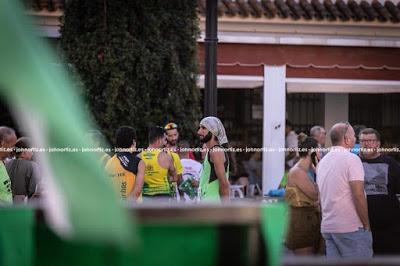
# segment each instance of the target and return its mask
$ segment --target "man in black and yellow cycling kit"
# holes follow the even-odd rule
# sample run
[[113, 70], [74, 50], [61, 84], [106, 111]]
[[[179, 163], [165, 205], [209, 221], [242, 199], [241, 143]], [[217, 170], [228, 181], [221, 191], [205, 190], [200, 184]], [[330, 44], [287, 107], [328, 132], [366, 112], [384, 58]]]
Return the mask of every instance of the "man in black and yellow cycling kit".
[[116, 132], [116, 152], [114, 156], [109, 159], [105, 167], [106, 170], [111, 179], [116, 192], [122, 200], [134, 199], [133, 191], [134, 189], [136, 178], [143, 179], [145, 165], [143, 161], [134, 153], [136, 149], [136, 134], [134, 128], [127, 126], [121, 126]]
[[150, 129], [148, 138], [149, 140], [149, 145], [147, 149], [141, 152], [139, 156], [143, 161], [145, 165], [145, 170], [143, 179], [137, 179], [134, 195], [138, 196], [141, 191], [143, 197], [143, 201], [155, 199], [160, 200], [158, 199], [169, 201], [175, 194], [175, 189], [170, 185], [178, 180], [174, 165], [174, 161], [171, 153], [163, 149], [166, 143], [166, 135], [164, 129], [161, 127], [154, 127]]

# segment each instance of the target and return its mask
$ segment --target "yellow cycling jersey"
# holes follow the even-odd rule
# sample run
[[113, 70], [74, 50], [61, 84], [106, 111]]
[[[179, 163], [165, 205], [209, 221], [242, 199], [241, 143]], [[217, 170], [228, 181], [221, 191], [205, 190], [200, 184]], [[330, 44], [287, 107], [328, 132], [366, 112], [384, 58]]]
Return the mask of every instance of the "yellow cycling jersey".
[[143, 151], [140, 155], [141, 159], [145, 162], [145, 167], [144, 182], [142, 192], [143, 196], [166, 195], [171, 195], [170, 183], [168, 179], [168, 169], [161, 167], [158, 162], [158, 157], [161, 152], [165, 152], [160, 149], [151, 149]]
[[171, 155], [173, 159], [174, 163], [174, 167], [177, 175], [182, 174], [183, 172], [183, 168], [180, 158], [178, 154], [174, 152], [170, 152]]
[[105, 167], [107, 173], [112, 179], [113, 186], [116, 192], [120, 197], [121, 199], [126, 200], [128, 196], [131, 196], [133, 191], [135, 182], [136, 176], [133, 172], [127, 170], [122, 166], [120, 161], [116, 155], [115, 155], [109, 159]]

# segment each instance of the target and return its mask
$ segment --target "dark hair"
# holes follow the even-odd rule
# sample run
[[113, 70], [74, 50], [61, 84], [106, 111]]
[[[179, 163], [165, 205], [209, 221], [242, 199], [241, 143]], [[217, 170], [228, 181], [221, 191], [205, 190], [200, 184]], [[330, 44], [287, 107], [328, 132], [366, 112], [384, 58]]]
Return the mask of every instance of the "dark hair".
[[150, 144], [153, 143], [159, 139], [163, 137], [164, 137], [165, 131], [162, 127], [158, 126], [154, 126], [156, 127], [151, 127], [149, 130], [148, 136], [148, 140]]
[[365, 125], [354, 125], [353, 127], [355, 134], [356, 138], [356, 142], [359, 143], [359, 138], [361, 131], [362, 131], [367, 128], [366, 127]]
[[190, 148], [190, 146], [189, 142], [185, 140], [183, 140], [179, 141], [179, 145], [178, 143], [179, 148], [183, 148], [188, 149]]
[[123, 148], [121, 149], [129, 148], [131, 147], [133, 143], [136, 139], [136, 132], [134, 128], [129, 126], [122, 126], [116, 130], [116, 148]]
[[362, 130], [361, 131], [359, 134], [360, 135], [365, 134], [363, 135], [371, 134], [375, 134], [376, 137], [378, 141], [381, 141], [381, 137], [380, 133], [376, 130], [372, 128], [366, 128]]
[[318, 143], [315, 139], [311, 137], [306, 137], [304, 141], [300, 142], [298, 146], [299, 152], [298, 152], [300, 157], [305, 157], [307, 156], [309, 151], [318, 148]]
[[32, 148], [29, 138], [25, 137], [22, 137], [18, 139], [15, 145], [15, 153], [17, 157], [25, 150], [23, 149], [28, 149]]

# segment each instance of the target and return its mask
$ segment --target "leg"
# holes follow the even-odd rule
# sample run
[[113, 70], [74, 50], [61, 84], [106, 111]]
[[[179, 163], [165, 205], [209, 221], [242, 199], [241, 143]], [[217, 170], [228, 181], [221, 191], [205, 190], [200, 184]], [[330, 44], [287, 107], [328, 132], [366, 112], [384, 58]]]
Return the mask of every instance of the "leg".
[[330, 233], [322, 233], [323, 236], [325, 240], [326, 256], [328, 258], [337, 258], [341, 256], [338, 248], [335, 243], [335, 242], [332, 237], [332, 234]]

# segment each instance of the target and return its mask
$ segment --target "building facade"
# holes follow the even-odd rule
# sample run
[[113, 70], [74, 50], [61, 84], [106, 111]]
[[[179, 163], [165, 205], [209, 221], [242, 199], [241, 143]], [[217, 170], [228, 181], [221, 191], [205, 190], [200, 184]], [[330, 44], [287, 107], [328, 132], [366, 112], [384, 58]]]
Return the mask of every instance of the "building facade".
[[[218, 5], [218, 37], [219, 41], [217, 55], [218, 89], [218, 114], [224, 121], [231, 139], [238, 145], [261, 146], [263, 122], [263, 65], [286, 65], [286, 116], [294, 124], [297, 131], [308, 132], [311, 126], [318, 124], [328, 128], [336, 122], [348, 120], [353, 124], [361, 124], [376, 128], [382, 132], [385, 143], [392, 145], [400, 142], [400, 1], [340, 0], [219, 0]], [[66, 1], [58, 0], [48, 1], [25, 1], [27, 13], [35, 17], [35, 22], [42, 36], [53, 39], [59, 38], [60, 19]], [[198, 41], [199, 60], [200, 64], [199, 87], [204, 88], [204, 58], [205, 0], [198, 0], [201, 35]]]

